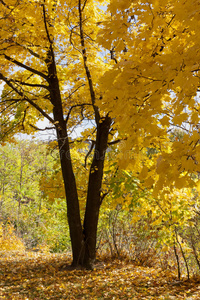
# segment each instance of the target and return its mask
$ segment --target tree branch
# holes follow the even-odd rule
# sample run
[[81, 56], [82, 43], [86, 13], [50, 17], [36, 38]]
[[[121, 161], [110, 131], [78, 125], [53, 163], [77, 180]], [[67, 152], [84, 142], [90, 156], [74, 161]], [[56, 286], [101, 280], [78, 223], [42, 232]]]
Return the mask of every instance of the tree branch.
[[109, 193], [109, 191], [105, 193], [102, 193], [100, 201], [101, 201], [100, 205], [101, 205], [104, 199]]
[[24, 111], [22, 122], [22, 127], [24, 131], [25, 129], [24, 124], [26, 116], [27, 109], [29, 108], [28, 105]]
[[127, 139], [125, 138], [123, 139], [118, 139], [114, 141], [108, 143], [108, 145], [113, 145], [125, 140]]
[[26, 96], [25, 96], [23, 92], [18, 90], [10, 81], [10, 80], [6, 78], [3, 74], [0, 73], [0, 80], [3, 80], [7, 85], [11, 87], [13, 91], [14, 91], [26, 101], [29, 103], [35, 108], [46, 118], [53, 124], [56, 122], [40, 107], [33, 101]]
[[2, 0], [0, 0], [0, 1], [2, 4], [3, 5], [7, 8], [10, 9], [8, 5]]
[[[65, 100], [69, 99], [72, 95], [82, 87], [86, 85], [84, 84], [82, 84], [82, 85], [78, 87], [73, 91], [70, 93], [70, 94]], [[89, 104], [88, 103], [88, 105], [89, 105]]]
[[46, 80], [49, 78], [44, 74], [43, 73], [32, 68], [18, 61], [13, 58], [10, 57], [5, 54], [3, 54], [5, 58], [6, 59], [11, 62], [18, 66], [27, 70], [30, 71], [30, 72], [35, 74], [38, 75]]
[[[85, 44], [83, 29], [82, 9], [81, 6], [81, 0], [79, 0], [78, 5], [79, 15], [79, 19], [80, 25], [79, 23], [80, 29], [80, 36], [82, 49], [82, 53], [84, 65], [85, 70], [87, 79], [89, 86], [91, 99], [95, 115], [95, 120], [97, 125], [98, 125], [100, 120], [100, 116], [98, 108], [95, 104], [95, 94], [92, 79], [90, 71], [87, 64], [87, 54]], [[85, 6], [86, 2], [86, 0], [84, 4]]]
[[12, 79], [9, 81], [20, 83], [22, 85], [33, 87], [45, 88], [45, 89], [49, 90], [49, 87], [45, 85], [39, 84], [34, 84], [22, 82], [18, 80], [14, 80]]
[[84, 104], [79, 104], [71, 106], [69, 110], [66, 118], [65, 121], [67, 123], [69, 119], [70, 115], [70, 113], [71, 113], [73, 108], [86, 106], [86, 105], [90, 106], [93, 104], [82, 103]]
[[47, 36], [48, 40], [51, 46], [53, 43], [53, 41], [51, 40], [47, 25], [46, 14], [45, 6], [46, 5], [42, 4], [43, 12], [44, 23], [45, 29]]
[[94, 147], [95, 143], [93, 140], [90, 148], [86, 156], [85, 157], [85, 163], [84, 166], [86, 170], [87, 160], [87, 159], [92, 151]]
[[83, 5], [81, 9], [82, 13], [86, 5], [87, 1], [88, 0], [85, 0]]
[[[1, 114], [5, 111], [9, 109], [9, 107], [13, 106], [14, 105], [19, 104], [19, 102], [23, 101], [21, 100], [17, 100], [15, 101], [14, 99], [14, 101], [5, 107], [0, 111]], [[5, 104], [7, 104], [7, 101], [3, 100], [2, 102]]]
[[43, 131], [55, 129], [55, 127], [47, 127], [43, 128], [43, 129], [36, 126], [32, 124], [29, 124], [29, 126], [30, 126], [36, 130], [39, 131]]
[[21, 122], [20, 121], [16, 124], [15, 124], [10, 128], [9, 128], [2, 136], [0, 132], [0, 140], [4, 140], [2, 139], [7, 136], [11, 131], [12, 133], [14, 129], [19, 125], [20, 125]]
[[115, 55], [115, 49], [114, 51], [115, 47], [113, 47], [110, 51], [111, 59], [115, 61], [116, 65], [118, 63], [116, 58]]
[[16, 42], [15, 43], [15, 44], [23, 48], [29, 52], [30, 54], [39, 59], [41, 59], [40, 55], [36, 53], [32, 50], [31, 49]]

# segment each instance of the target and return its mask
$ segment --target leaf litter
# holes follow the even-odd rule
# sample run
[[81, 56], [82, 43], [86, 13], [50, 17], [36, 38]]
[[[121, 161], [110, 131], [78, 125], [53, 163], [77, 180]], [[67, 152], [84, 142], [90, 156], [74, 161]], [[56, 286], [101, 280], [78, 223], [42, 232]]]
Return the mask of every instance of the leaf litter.
[[93, 271], [81, 270], [68, 270], [64, 266], [70, 265], [71, 257], [67, 254], [53, 254], [28, 252], [20, 253], [11, 252], [6, 254], [0, 254], [0, 300], [7, 299], [26, 300], [55, 299], [59, 300], [64, 299], [92, 299], [96, 300], [107, 299], [177, 299], [188, 299], [186, 300], [200, 299], [200, 278], [196, 277], [189, 281], [185, 280], [179, 281], [176, 280], [176, 274], [167, 272], [160, 269], [137, 266], [132, 263], [125, 260], [107, 260], [105, 261], [99, 260]]

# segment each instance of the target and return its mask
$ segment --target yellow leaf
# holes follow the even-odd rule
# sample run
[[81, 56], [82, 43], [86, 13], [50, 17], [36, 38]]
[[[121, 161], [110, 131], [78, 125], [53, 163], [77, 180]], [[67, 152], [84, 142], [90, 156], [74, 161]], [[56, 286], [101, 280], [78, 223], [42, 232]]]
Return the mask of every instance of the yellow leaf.
[[197, 183], [196, 188], [199, 193], [200, 191], [200, 179]]
[[169, 126], [169, 120], [170, 120], [168, 116], [164, 116], [161, 120], [160, 118], [160, 122], [162, 126]]
[[183, 113], [179, 115], [176, 115], [173, 119], [174, 124], [181, 125], [182, 123], [188, 119], [188, 114], [187, 113]]

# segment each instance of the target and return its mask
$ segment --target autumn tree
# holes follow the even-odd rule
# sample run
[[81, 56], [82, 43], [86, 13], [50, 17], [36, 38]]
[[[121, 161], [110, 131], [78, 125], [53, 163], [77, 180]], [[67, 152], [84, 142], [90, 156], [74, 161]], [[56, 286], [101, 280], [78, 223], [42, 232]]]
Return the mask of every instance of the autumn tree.
[[[0, 53], [1, 72], [0, 79], [5, 85], [1, 98], [1, 139], [14, 134], [21, 130], [26, 133], [31, 134], [40, 129], [36, 125], [38, 120], [46, 118], [51, 125], [45, 129], [55, 128], [60, 157], [60, 161], [66, 196], [68, 220], [73, 254], [73, 266], [81, 265], [90, 268], [95, 258], [97, 226], [100, 206], [104, 195], [101, 190], [105, 157], [111, 130], [112, 120], [108, 113], [100, 112], [96, 102], [102, 98], [102, 93], [98, 85], [98, 78], [107, 68], [102, 58], [101, 51], [95, 41], [104, 12], [100, 7], [101, 2], [76, 0], [68, 1], [12, 1], [0, 1], [1, 42]], [[77, 187], [73, 169], [70, 148], [70, 133], [76, 125], [84, 120], [93, 120], [93, 126], [89, 134], [84, 136], [85, 140], [91, 140], [91, 150], [93, 157], [90, 168], [87, 191], [85, 214], [83, 224], [81, 222]]]
[[[99, 210], [105, 195], [102, 190], [102, 184], [105, 156], [108, 146], [124, 139], [123, 151], [117, 154], [120, 168], [130, 168], [144, 186], [154, 190], [154, 196], [163, 195], [175, 188], [192, 187], [197, 179], [190, 175], [199, 172], [199, 103], [198, 99], [199, 85], [199, 1], [176, 2], [170, 1], [141, 1], [123, 0], [107, 2], [107, 18], [103, 6], [103, 1], [82, 0], [60, 1], [30, 1], [0, 0], [0, 17], [1, 32], [0, 61], [1, 67], [0, 80], [6, 84], [1, 99], [1, 138], [13, 135], [20, 130], [30, 134], [38, 130], [37, 120], [46, 118], [50, 124], [46, 129], [55, 128], [65, 189], [74, 266], [81, 264], [90, 268], [95, 258], [96, 239]], [[86, 207], [83, 225], [81, 221], [77, 186], [72, 163], [70, 134], [76, 125], [80, 124], [85, 120], [90, 120], [91, 127], [85, 130], [83, 141], [91, 143], [84, 165], [88, 168], [87, 157], [93, 153], [87, 185]], [[170, 139], [169, 132], [174, 127], [182, 128], [185, 133], [180, 139]], [[141, 153], [147, 149], [152, 150], [151, 160]]]

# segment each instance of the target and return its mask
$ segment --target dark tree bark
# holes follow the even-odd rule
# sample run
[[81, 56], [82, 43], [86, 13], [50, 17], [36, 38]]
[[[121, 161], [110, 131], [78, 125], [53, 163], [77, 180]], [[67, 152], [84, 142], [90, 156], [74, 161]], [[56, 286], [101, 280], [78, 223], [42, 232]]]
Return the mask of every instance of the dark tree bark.
[[82, 264], [84, 252], [84, 243], [82, 227], [80, 215], [79, 203], [77, 190], [75, 178], [73, 170], [70, 152], [69, 142], [66, 123], [64, 117], [62, 105], [62, 101], [60, 92], [59, 83], [57, 76], [56, 67], [53, 51], [50, 46], [49, 56], [46, 61], [47, 66], [48, 70], [48, 78], [51, 102], [53, 106], [53, 114], [56, 126], [57, 139], [58, 143], [62, 173], [64, 184], [66, 196], [67, 209], [67, 213], [70, 235], [72, 248], [73, 260], [72, 265], [74, 266]]
[[107, 149], [108, 141], [109, 130], [111, 125], [111, 119], [108, 115], [102, 119], [97, 128], [96, 142], [94, 154], [92, 164], [90, 170], [87, 197], [86, 208], [84, 222], [84, 235], [85, 247], [84, 264], [87, 268], [91, 268], [96, 256], [96, 250], [97, 228], [99, 215], [99, 211], [101, 203], [101, 190], [102, 184], [105, 155]]
[[83, 237], [82, 226], [80, 217], [80, 213], [78, 197], [76, 185], [75, 178], [73, 171], [71, 162], [71, 158], [69, 148], [69, 144], [66, 130], [62, 129], [63, 130], [57, 130], [58, 143], [59, 147], [61, 167], [65, 189], [67, 206], [67, 214], [70, 233], [71, 242], [72, 248], [73, 260], [72, 265], [74, 266], [81, 265], [83, 260], [84, 250], [84, 242]]

